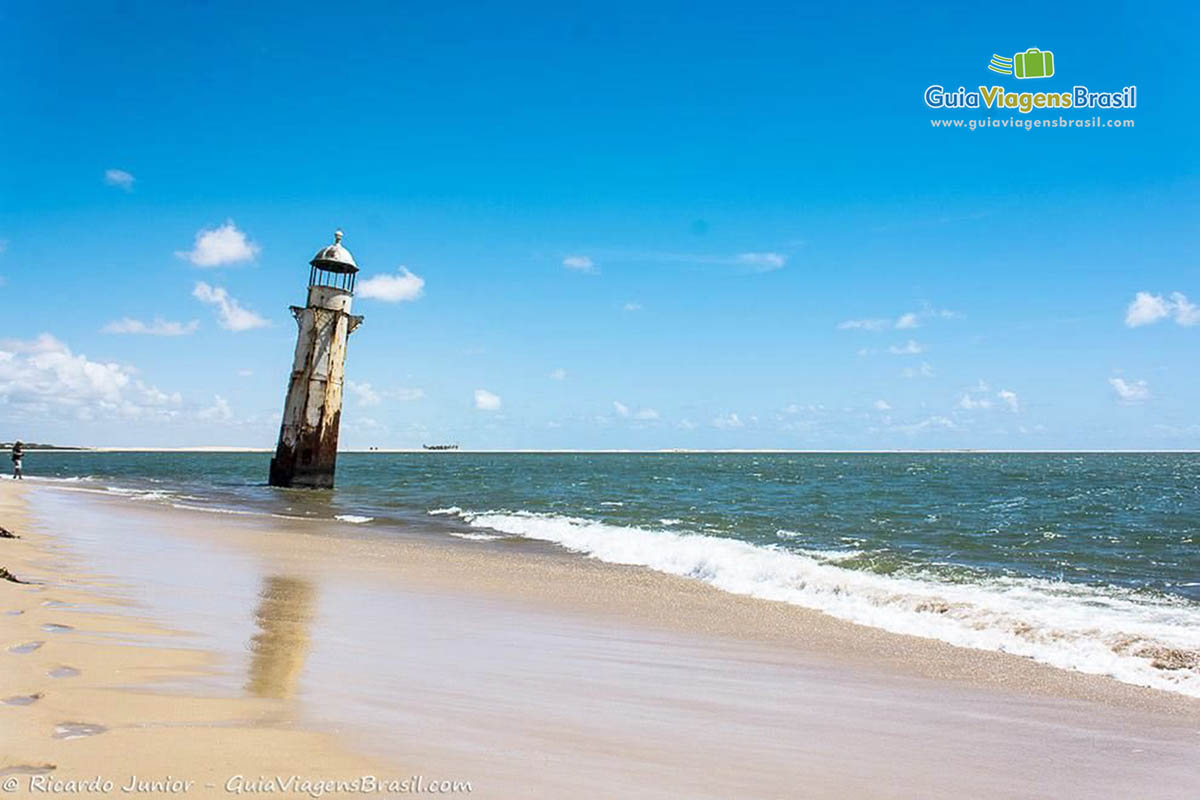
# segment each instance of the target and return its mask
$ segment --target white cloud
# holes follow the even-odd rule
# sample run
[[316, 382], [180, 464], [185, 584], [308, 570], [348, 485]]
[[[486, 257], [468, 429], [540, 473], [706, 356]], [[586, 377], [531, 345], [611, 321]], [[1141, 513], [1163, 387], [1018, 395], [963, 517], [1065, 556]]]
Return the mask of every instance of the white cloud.
[[915, 355], [923, 352], [923, 347], [914, 340], [909, 339], [904, 345], [894, 345], [889, 348], [889, 353], [896, 355]]
[[799, 414], [803, 412], [814, 413], [812, 414], [824, 412], [825, 408], [823, 404], [814, 404], [802, 405], [795, 403], [791, 403], [782, 409], [782, 413], [792, 415]]
[[1138, 292], [1133, 300], [1129, 305], [1126, 312], [1125, 323], [1129, 328], [1155, 323], [1169, 314], [1169, 306], [1161, 295], [1152, 295], [1146, 292]]
[[913, 368], [905, 368], [901, 373], [904, 378], [933, 377], [934, 371], [930, 364], [926, 362], [922, 362], [919, 367]]
[[355, 399], [358, 407], [371, 407], [381, 405], [385, 399], [394, 399], [407, 402], [422, 399], [426, 395], [421, 388], [402, 388], [391, 390], [377, 390], [368, 382], [361, 382], [346, 380], [345, 385], [346, 392]]
[[127, 192], [131, 191], [135, 180], [134, 176], [130, 173], [124, 170], [112, 168], [105, 171], [104, 179], [106, 184], [110, 186], [115, 186], [120, 188]]
[[876, 410], [883, 411], [887, 411], [892, 409], [889, 403], [884, 400], [880, 399], [880, 400], [875, 401], [873, 405]]
[[214, 405], [201, 410], [197, 414], [198, 418], [205, 421], [230, 421], [233, 417], [233, 413], [226, 399], [219, 395], [214, 395]]
[[1116, 393], [1120, 402], [1127, 404], [1135, 404], [1148, 400], [1151, 396], [1146, 380], [1128, 381], [1118, 377], [1109, 378], [1110, 384]]
[[882, 331], [890, 326], [890, 320], [886, 319], [872, 318], [874, 319], [863, 319], [847, 320], [840, 323], [836, 326], [840, 330], [849, 330], [858, 329], [870, 331]]
[[1188, 327], [1200, 324], [1200, 308], [1190, 302], [1186, 296], [1178, 292], [1174, 292], [1171, 296], [1172, 307], [1176, 323], [1182, 326]]
[[219, 325], [227, 330], [238, 332], [269, 326], [269, 322], [258, 314], [242, 307], [236, 299], [232, 298], [224, 288], [211, 286], [204, 282], [196, 282], [192, 295], [202, 303], [215, 306]]
[[586, 273], [592, 273], [596, 271], [595, 264], [591, 258], [581, 255], [572, 255], [565, 257], [562, 261], [562, 265], [566, 268], [570, 270]]
[[491, 392], [484, 389], [476, 389], [474, 392], [474, 401], [476, 409], [487, 411], [495, 411], [500, 409], [502, 404], [501, 397]]
[[915, 312], [907, 312], [894, 320], [882, 318], [870, 318], [846, 320], [838, 324], [837, 328], [841, 330], [851, 330], [855, 329], [876, 332], [890, 329], [903, 330], [910, 330], [920, 327], [922, 320], [931, 319], [956, 319], [962, 317], [961, 313], [946, 309], [936, 309], [926, 305], [922, 310]]
[[1185, 294], [1178, 292], [1172, 292], [1167, 299], [1160, 295], [1154, 295], [1147, 292], [1137, 292], [1134, 299], [1126, 309], [1125, 325], [1132, 328], [1156, 323], [1171, 315], [1178, 325], [1189, 327], [1200, 324], [1200, 308], [1190, 302]]
[[553, 380], [561, 381], [566, 379], [568, 374], [564, 368], [556, 368], [549, 373], [549, 378]]
[[1011, 412], [1016, 413], [1020, 411], [1020, 404], [1019, 399], [1016, 393], [1010, 390], [1004, 389], [997, 392], [997, 397], [1006, 404]]
[[422, 296], [425, 281], [402, 266], [396, 275], [386, 274], [374, 276], [358, 284], [355, 292], [359, 297], [376, 299], [388, 302], [414, 301]]
[[251, 260], [260, 252], [261, 248], [256, 244], [248, 239], [245, 233], [237, 229], [233, 221], [229, 220], [222, 226], [212, 229], [202, 229], [195, 234], [194, 248], [189, 251], [177, 251], [176, 255], [189, 261], [199, 267], [216, 267]]
[[370, 383], [345, 380], [345, 387], [348, 393], [355, 397], [359, 407], [366, 407], [377, 406], [382, 403], [382, 399], [379, 393], [372, 388]]
[[157, 317], [150, 323], [127, 317], [108, 323], [101, 328], [101, 332], [112, 334], [129, 334], [163, 336], [180, 336], [193, 333], [199, 327], [199, 323], [196, 319], [187, 323], [167, 321]]
[[773, 252], [746, 252], [737, 255], [736, 259], [738, 263], [752, 268], [756, 272], [767, 272], [781, 269], [786, 265], [787, 257], [781, 254]]
[[643, 306], [639, 303], [633, 302], [628, 302], [623, 305], [623, 310], [629, 312], [634, 312], [642, 310]]
[[[628, 251], [621, 254], [623, 258], [644, 262], [692, 264], [697, 265], [732, 266], [742, 267], [743, 271], [758, 272], [769, 272], [785, 266], [790, 257], [780, 252], [754, 251], [731, 254], [691, 253], [652, 251]], [[798, 240], [784, 243], [788, 246], [803, 246], [805, 242]]]
[[236, 372], [239, 377], [250, 377], [253, 375], [253, 371], [249, 369], [241, 369]]
[[900, 425], [894, 426], [894, 430], [911, 435], [934, 429], [956, 430], [959, 427], [949, 418], [942, 416], [932, 416], [916, 423], [905, 425]]
[[745, 424], [737, 413], [731, 413], [715, 418], [712, 422], [713, 426], [722, 429], [727, 429], [742, 428]]
[[969, 393], [964, 393], [957, 404], [959, 408], [966, 410], [987, 409], [991, 407], [992, 403], [990, 399], [986, 397], [975, 397]]
[[134, 367], [111, 362], [95, 362], [84, 355], [74, 353], [62, 342], [49, 334], [43, 334], [33, 340], [0, 340], [0, 406], [9, 406], [24, 415], [60, 417], [66, 413], [85, 420], [102, 417], [168, 419], [177, 415], [183, 398], [177, 393], [167, 393], [138, 379]]
[[[373, 436], [388, 430], [387, 426], [383, 425], [376, 419], [356, 414], [347, 420], [343, 420], [341, 424], [343, 432], [351, 432], [356, 434]], [[420, 432], [422, 426], [413, 423], [409, 428], [412, 432]]]
[[613, 401], [613, 408], [618, 417], [645, 421], [656, 420], [660, 418], [659, 412], [655, 409], [651, 408], [642, 408], [635, 410], [618, 401]]

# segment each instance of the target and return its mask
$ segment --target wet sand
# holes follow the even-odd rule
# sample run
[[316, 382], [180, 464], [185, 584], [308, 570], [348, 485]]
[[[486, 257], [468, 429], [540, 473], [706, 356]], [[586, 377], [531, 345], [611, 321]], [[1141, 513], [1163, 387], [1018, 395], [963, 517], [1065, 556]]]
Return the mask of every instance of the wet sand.
[[195, 647], [187, 637], [163, 625], [154, 609], [131, 606], [120, 583], [93, 570], [73, 549], [30, 513], [26, 492], [7, 484], [0, 489], [0, 524], [22, 537], [0, 540], [0, 563], [29, 584], [0, 583], [0, 790], [11, 797], [41, 794], [38, 781], [90, 780], [98, 776], [114, 781], [114, 795], [134, 777], [162, 781], [166, 790], [177, 780], [192, 781], [190, 796], [227, 796], [222, 784], [231, 776], [294, 772], [299, 764], [312, 763], [304, 772], [316, 776], [381, 772], [382, 764], [345, 748], [334, 735], [296, 725], [292, 710], [280, 703], [232, 693], [176, 691], [171, 682], [195, 680], [212, 672], [221, 655]]
[[[799, 608], [726, 594], [698, 582], [593, 561], [552, 550], [411, 536], [385, 541], [368, 538], [353, 526], [194, 512], [51, 488], [0, 485], [0, 523], [25, 538], [0, 541], [0, 564], [40, 585], [0, 584], [0, 697], [19, 700], [0, 707], [0, 771], [54, 764], [58, 778], [171, 774], [219, 796], [229, 775], [408, 776], [469, 780], [478, 797], [1030, 797], [1200, 797], [1200, 701], [1050, 668], [1022, 658], [970, 650], [856, 626]], [[42, 642], [25, 654], [7, 648]]]

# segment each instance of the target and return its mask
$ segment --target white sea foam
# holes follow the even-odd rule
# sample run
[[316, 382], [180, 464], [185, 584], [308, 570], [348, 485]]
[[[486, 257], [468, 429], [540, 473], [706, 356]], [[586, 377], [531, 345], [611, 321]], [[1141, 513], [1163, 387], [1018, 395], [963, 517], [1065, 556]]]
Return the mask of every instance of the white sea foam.
[[[241, 516], [261, 516], [260, 512], [217, 507], [211, 507], [199, 506], [176, 502], [171, 504], [171, 506], [178, 509], [201, 512], [219, 514]], [[295, 519], [303, 519], [298, 517], [285, 517], [282, 518]]]
[[799, 552], [820, 562], [835, 563], [852, 560], [864, 555], [864, 551], [858, 550], [832, 550], [810, 549], [800, 549]]
[[455, 506], [444, 508], [439, 508], [430, 510], [426, 513], [433, 516], [454, 516], [461, 515], [463, 512], [462, 508]]
[[50, 476], [25, 476], [25, 480], [37, 482], [68, 483], [76, 483], [82, 481], [90, 481], [94, 477], [90, 475], [78, 476], [58, 477]]
[[[864, 555], [864, 551], [856, 549], [843, 550], [798, 548], [795, 550], [820, 562], [829, 563], [836, 563], [851, 560]], [[798, 540], [806, 537], [802, 532], [780, 529], [776, 531], [776, 538], [786, 540]]]
[[59, 478], [47, 477], [29, 478], [36, 481], [50, 483], [56, 491], [64, 491], [113, 496], [142, 501], [162, 501], [179, 499], [176, 495], [163, 491], [120, 487], [95, 484], [85, 485], [91, 481], [90, 476]]
[[474, 541], [493, 541], [502, 539], [507, 537], [502, 536], [476, 533], [453, 533], [453, 532], [448, 535], [458, 538]]
[[135, 500], [149, 501], [174, 499], [174, 496], [169, 493], [157, 490], [151, 490], [133, 489], [109, 486], [104, 488], [108, 493], [123, 496]]
[[348, 514], [343, 514], [341, 515], [335, 515], [335, 519], [345, 522], [357, 524], [367, 523], [373, 521], [373, 517]]
[[836, 566], [836, 562], [859, 555], [858, 551], [794, 551], [705, 535], [610, 525], [581, 518], [525, 512], [497, 511], [457, 515], [473, 527], [542, 540], [612, 563], [646, 566], [663, 572], [700, 579], [726, 591], [813, 608], [847, 620], [905, 634], [934, 638], [960, 646], [1024, 655], [1058, 667], [1114, 677], [1122, 681], [1200, 697], [1200, 670], [1193, 665], [1175, 669], [1159, 667], [1192, 660], [1200, 649], [1200, 609], [1194, 603], [1168, 598], [1157, 599], [1114, 588], [1103, 589], [1031, 578], [992, 578], [973, 583], [948, 582], [928, 574], [884, 575]]

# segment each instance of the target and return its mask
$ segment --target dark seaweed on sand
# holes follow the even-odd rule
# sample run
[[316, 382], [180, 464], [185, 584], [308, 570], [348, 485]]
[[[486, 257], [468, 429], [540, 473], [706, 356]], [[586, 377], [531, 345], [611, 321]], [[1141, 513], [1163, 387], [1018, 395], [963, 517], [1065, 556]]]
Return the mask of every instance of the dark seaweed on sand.
[[15, 539], [21, 538], [2, 526], [0, 526], [0, 538]]
[[0, 579], [6, 580], [14, 583], [18, 583], [22, 584], [26, 582], [13, 575], [6, 567], [0, 567]]

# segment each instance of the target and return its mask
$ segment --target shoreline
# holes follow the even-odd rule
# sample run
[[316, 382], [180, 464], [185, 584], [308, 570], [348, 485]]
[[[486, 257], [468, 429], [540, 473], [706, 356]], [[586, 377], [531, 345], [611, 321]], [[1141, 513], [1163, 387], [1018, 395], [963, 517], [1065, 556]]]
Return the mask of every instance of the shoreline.
[[[794, 606], [730, 594], [696, 581], [558, 552], [510, 552], [501, 544], [364, 539], [349, 525], [238, 517], [134, 504], [118, 499], [6, 484], [0, 494], [6, 516], [16, 489], [29, 500], [31, 524], [48, 528], [35, 564], [56, 553], [107, 574], [132, 593], [124, 598], [168, 629], [187, 630], [209, 660], [171, 677], [185, 688], [235, 696], [253, 686], [254, 647], [245, 666], [247, 642], [273, 641], [286, 652], [264, 670], [268, 683], [290, 683], [286, 704], [311, 728], [377, 760], [407, 752], [423, 773], [472, 779], [480, 796], [522, 796], [514, 788], [529, 779], [503, 753], [551, 753], [557, 768], [537, 778], [540, 787], [587, 796], [613, 796], [578, 783], [614, 772], [645, 788], [645, 763], [691, 764], [692, 777], [663, 788], [661, 797], [693, 792], [698, 783], [746, 789], [747, 778], [734, 767], [745, 759], [768, 762], [767, 775], [756, 776], [745, 796], [773, 796], [802, 775], [826, 788], [817, 795], [865, 791], [861, 775], [902, 775], [913, 793], [875, 792], [881, 796], [956, 796], [939, 762], [980, 781], [997, 771], [1016, 773], [1010, 788], [978, 783], [968, 796], [1030, 797], [1028, 781], [1127, 781], [1153, 766], [1178, 771], [1176, 786], [1200, 788], [1200, 778], [1180, 760], [1200, 724], [1200, 700], [1048, 667], [1017, 656], [970, 650], [848, 623]], [[1046, 752], [1020, 755], [1030, 731], [1040, 731]], [[1067, 758], [1081, 762], [1069, 775], [1053, 775], [1045, 764]], [[981, 713], [989, 719], [989, 732], [965, 751]], [[138, 692], [150, 706], [166, 702], [153, 689]], [[1132, 740], [1155, 758], [1129, 757]], [[163, 599], [164, 586], [182, 587], [182, 597]], [[1108, 774], [1105, 753], [1124, 776]], [[1079, 742], [1108, 742], [1096, 750]]]
[[112, 780], [116, 793], [131, 780], [156, 780], [163, 796], [184, 791], [193, 796], [226, 797], [225, 784], [233, 775], [291, 771], [311, 757], [310, 775], [327, 777], [370, 772], [384, 774], [377, 762], [347, 750], [329, 733], [292, 727], [293, 713], [276, 702], [221, 693], [181, 691], [178, 686], [210, 675], [220, 656], [194, 646], [185, 632], [169, 627], [153, 610], [132, 604], [120, 593], [121, 580], [99, 572], [30, 512], [26, 488], [7, 484], [0, 488], [0, 523], [21, 538], [0, 540], [0, 562], [27, 583], [0, 582], [0, 736], [0, 770], [6, 795], [29, 796], [51, 792], [65, 781]]
[[[1046, 574], [970, 573], [964, 581], [938, 572], [889, 573], [876, 567], [839, 569], [843, 561], [863, 554], [832, 542], [810, 549], [745, 537], [701, 534], [687, 520], [657, 519], [652, 509], [643, 509], [641, 522], [608, 519], [604, 509], [585, 508], [579, 518], [560, 511], [465, 511], [430, 495], [411, 507], [385, 501], [376, 506], [371, 496], [353, 488], [333, 496], [284, 493], [251, 482], [244, 491], [228, 491], [218, 486], [179, 489], [166, 480], [132, 480], [124, 486], [88, 476], [30, 481], [68, 491], [138, 500], [136, 506], [167, 506], [180, 510], [285, 520], [321, 530], [337, 521], [360, 525], [350, 536], [399, 542], [415, 532], [437, 542], [472, 543], [464, 551], [508, 552], [512, 550], [641, 567], [718, 587], [721, 596], [740, 595], [814, 611], [872, 628], [944, 642], [952, 645], [1031, 658], [1057, 668], [1113, 677], [1134, 686], [1147, 686], [1199, 698], [1200, 685], [1194, 629], [1196, 592], [1164, 582], [1156, 593], [1125, 599], [1121, 587], [1055, 578]], [[800, 535], [789, 530], [776, 532], [776, 540]], [[455, 473], [447, 461], [441, 470], [443, 477]]]
[[[901, 674], [914, 678], [953, 682], [971, 688], [1013, 690], [1034, 695], [1098, 702], [1122, 708], [1200, 716], [1200, 697], [1124, 682], [1105, 675], [1060, 668], [1023, 655], [965, 647], [941, 640], [853, 622], [801, 605], [727, 591], [709, 583], [635, 564], [620, 564], [572, 551], [548, 541], [521, 538], [476, 542], [419, 531], [412, 537], [380, 536], [351, 522], [262, 516], [233, 514], [223, 533], [236, 536], [240, 546], [277, 560], [282, 550], [296, 548], [298, 536], [311, 548], [300, 560], [350, 568], [357, 575], [488, 602], [498, 600], [521, 605], [537, 613], [549, 607], [585, 618], [598, 616], [624, 624], [676, 634], [720, 637], [737, 643], [760, 644], [799, 650], [806, 659], [836, 667]], [[177, 514], [226, 517], [224, 511], [139, 504], [128, 512], [170, 520]], [[329, 527], [354, 540], [356, 558], [387, 567], [340, 564], [339, 540], [328, 537]], [[126, 507], [126, 499], [99, 497], [98, 501]]]

